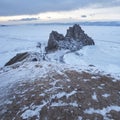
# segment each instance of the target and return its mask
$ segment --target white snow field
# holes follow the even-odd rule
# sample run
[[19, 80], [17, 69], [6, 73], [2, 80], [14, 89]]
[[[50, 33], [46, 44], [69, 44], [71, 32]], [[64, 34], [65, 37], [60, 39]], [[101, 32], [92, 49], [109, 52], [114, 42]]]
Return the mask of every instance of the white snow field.
[[42, 25], [38, 26], [30, 25], [19, 25], [15, 26], [10, 26], [4, 27], [0, 27], [0, 67], [4, 66], [5, 63], [10, 60], [10, 58], [16, 55], [16, 53], [18, 53], [26, 51], [36, 51], [36, 48], [37, 42], [41, 42], [43, 45], [46, 44], [50, 33], [52, 29], [59, 30], [59, 31], [64, 33], [65, 29], [66, 31], [65, 27], [55, 26], [47, 26]]
[[[87, 46], [80, 50], [75, 53], [69, 53], [65, 55], [60, 51], [59, 54], [63, 54], [63, 58], [65, 63], [72, 65], [83, 66], [93, 65], [97, 67], [100, 70], [104, 71], [108, 73], [112, 73], [119, 74], [120, 72], [120, 35], [119, 30], [120, 32], [120, 27], [100, 26], [82, 26], [82, 28], [89, 36], [93, 38], [95, 42], [95, 46]], [[41, 42], [42, 46], [46, 46], [49, 37], [49, 33], [53, 30], [57, 30], [59, 33], [66, 34], [66, 29], [70, 26], [66, 25], [18, 25], [16, 26], [12, 26], [0, 27], [0, 67], [3, 67], [4, 65], [7, 61], [18, 53], [26, 51], [38, 51], [37, 47], [36, 49], [37, 42]], [[49, 56], [55, 57], [50, 59], [57, 59], [58, 53], [56, 54], [52, 54]]]
[[[77, 64], [84, 65], [94, 65], [100, 70], [102, 70], [109, 73], [120, 73], [120, 39], [120, 32], [119, 34], [120, 27], [106, 27], [98, 26], [100, 27], [94, 26], [84, 26], [82, 27], [88, 35], [92, 36], [92, 37], [95, 41], [95, 46], [87, 46], [80, 50], [76, 52], [80, 55], [79, 56], [74, 53], [67, 54], [64, 58], [67, 64], [68, 63], [73, 64], [73, 65]], [[72, 55], [72, 60], [70, 59], [71, 57]], [[70, 62], [73, 61], [72, 63]]]

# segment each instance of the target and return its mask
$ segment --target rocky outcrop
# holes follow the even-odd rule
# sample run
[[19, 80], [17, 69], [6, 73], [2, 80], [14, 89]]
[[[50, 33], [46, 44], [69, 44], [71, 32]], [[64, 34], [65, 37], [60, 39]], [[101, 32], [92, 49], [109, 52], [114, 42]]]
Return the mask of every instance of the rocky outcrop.
[[20, 53], [15, 56], [6, 63], [5, 66], [13, 65], [13, 64], [21, 62], [32, 61], [38, 61], [42, 60], [42, 55], [40, 53], [34, 52], [35, 53], [29, 52], [23, 52], [25, 53]]
[[49, 37], [48, 44], [46, 48], [46, 50], [47, 52], [59, 49], [68, 49], [72, 51], [75, 50], [73, 51], [81, 49], [83, 46], [90, 45], [94, 45], [94, 42], [92, 38], [91, 38], [86, 34], [84, 32], [79, 25], [75, 24], [73, 27], [69, 27], [69, 29], [68, 29], [66, 34], [65, 37], [61, 34], [57, 33], [59, 32], [53, 31], [51, 32]]
[[48, 42], [48, 46], [47, 49], [49, 50], [53, 49], [51, 50], [55, 50], [58, 49], [59, 45], [59, 41], [61, 41], [65, 39], [65, 37], [61, 34], [57, 33], [59, 32], [54, 31], [53, 30], [50, 34]]
[[69, 27], [69, 29], [68, 29], [65, 37], [66, 39], [70, 39], [71, 40], [72, 39], [82, 43], [83, 46], [88, 45], [94, 45], [94, 41], [91, 39], [93, 38], [91, 38], [86, 34], [84, 32], [79, 25], [75, 24], [73, 27]]

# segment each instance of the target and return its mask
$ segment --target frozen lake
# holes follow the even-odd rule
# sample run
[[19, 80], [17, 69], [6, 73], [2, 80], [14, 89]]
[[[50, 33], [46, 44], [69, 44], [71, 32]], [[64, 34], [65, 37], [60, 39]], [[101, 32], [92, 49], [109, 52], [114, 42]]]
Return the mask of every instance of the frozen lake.
[[[64, 59], [67, 64], [78, 65], [89, 65], [91, 64], [97, 66], [98, 68], [111, 73], [113, 72], [118, 73], [120, 73], [120, 27], [102, 26], [81, 26], [82, 28], [89, 36], [93, 38], [95, 42], [95, 46], [88, 46], [77, 52], [82, 55], [80, 56], [76, 56], [76, 54], [72, 53], [68, 54], [64, 56]], [[26, 51], [37, 51], [36, 44], [37, 46], [37, 42], [41, 42], [43, 44], [42, 45], [46, 46], [49, 37], [49, 33], [53, 30], [57, 30], [59, 33], [66, 34], [66, 29], [70, 26], [66, 25], [20, 25], [16, 26], [12, 26], [0, 27], [0, 67], [4, 66], [5, 63], [12, 57], [18, 53]]]

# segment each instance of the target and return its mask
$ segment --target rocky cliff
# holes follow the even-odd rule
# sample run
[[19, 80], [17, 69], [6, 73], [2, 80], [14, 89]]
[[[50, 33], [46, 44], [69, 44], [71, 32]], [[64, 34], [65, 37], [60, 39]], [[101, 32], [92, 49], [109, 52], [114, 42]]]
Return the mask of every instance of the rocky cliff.
[[51, 32], [49, 37], [48, 44], [46, 48], [46, 50], [47, 52], [56, 50], [61, 49], [68, 49], [72, 51], [78, 50], [82, 48], [84, 46], [89, 45], [93, 45], [95, 44], [92, 38], [91, 38], [86, 34], [85, 33], [81, 28], [79, 25], [75, 24], [73, 27], [69, 27], [69, 29], [68, 29], [66, 34], [64, 37], [63, 35], [58, 33], [59, 32], [53, 31]]

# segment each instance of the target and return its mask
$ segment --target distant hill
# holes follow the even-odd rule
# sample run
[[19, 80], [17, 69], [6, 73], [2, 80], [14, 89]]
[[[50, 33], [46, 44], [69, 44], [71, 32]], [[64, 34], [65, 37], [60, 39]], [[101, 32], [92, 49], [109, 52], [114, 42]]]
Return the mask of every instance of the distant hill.
[[80, 22], [66, 23], [38, 23], [33, 25], [70, 25], [77, 24], [84, 25], [89, 26], [87, 25], [92, 26], [120, 26], [120, 21], [108, 21], [110, 22], [106, 21], [102, 21], [104, 22]]
[[118, 21], [113, 21], [109, 22], [80, 22], [81, 25], [86, 25], [97, 26], [95, 25], [100, 26], [120, 26], [120, 22]]
[[22, 24], [24, 23], [19, 24], [21, 23], [17, 24], [13, 24], [7, 25], [9, 24], [5, 25], [7, 24], [0, 24], [0, 27], [5, 27], [19, 25], [25, 25], [23, 24], [28, 25], [72, 25], [77, 24], [87, 26], [120, 26], [120, 21], [101, 21], [103, 22], [99, 21], [96, 21], [92, 22], [67, 22], [69, 23], [66, 22], [62, 23], [58, 22], [50, 23], [28, 23], [30, 22], [26, 23]]

